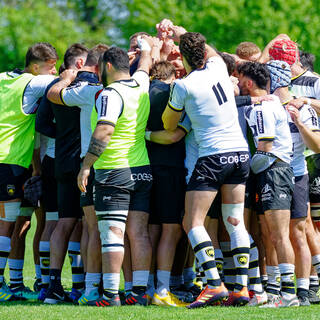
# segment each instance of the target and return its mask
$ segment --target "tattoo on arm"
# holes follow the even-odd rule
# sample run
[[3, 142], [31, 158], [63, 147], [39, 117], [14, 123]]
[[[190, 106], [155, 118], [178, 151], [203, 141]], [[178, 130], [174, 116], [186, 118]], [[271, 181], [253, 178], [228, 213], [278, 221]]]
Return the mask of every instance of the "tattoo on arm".
[[108, 143], [97, 139], [93, 137], [92, 136], [90, 143], [88, 151], [88, 153], [90, 153], [98, 157], [103, 153], [106, 148]]

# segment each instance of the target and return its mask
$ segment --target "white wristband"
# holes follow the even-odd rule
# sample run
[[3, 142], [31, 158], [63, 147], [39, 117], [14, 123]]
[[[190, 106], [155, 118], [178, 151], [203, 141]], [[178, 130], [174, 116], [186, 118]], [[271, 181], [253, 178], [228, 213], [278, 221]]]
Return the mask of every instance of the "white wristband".
[[150, 53], [151, 49], [151, 48], [148, 42], [140, 36], [138, 36], [137, 39], [138, 45], [141, 51], [149, 51]]
[[309, 98], [307, 98], [307, 105], [311, 106], [311, 99]]
[[145, 134], [145, 138], [147, 141], [151, 141], [151, 135], [152, 131], [146, 131]]

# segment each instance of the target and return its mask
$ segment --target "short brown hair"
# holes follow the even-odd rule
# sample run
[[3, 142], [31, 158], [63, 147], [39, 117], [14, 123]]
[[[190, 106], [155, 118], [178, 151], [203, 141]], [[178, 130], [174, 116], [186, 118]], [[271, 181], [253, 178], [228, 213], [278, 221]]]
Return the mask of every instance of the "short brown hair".
[[170, 62], [166, 61], [161, 61], [156, 63], [152, 66], [152, 67], [150, 71], [150, 76], [152, 80], [156, 80], [154, 79], [161, 80], [166, 80], [170, 78], [170, 76], [176, 75], [175, 74], [175, 68]]
[[50, 60], [58, 60], [58, 56], [56, 50], [50, 43], [46, 42], [39, 42], [30, 47], [29, 48], [26, 54], [25, 66], [28, 67], [31, 63], [44, 62]]
[[236, 53], [239, 58], [243, 59], [247, 59], [251, 57], [253, 55], [261, 52], [260, 48], [254, 43], [252, 42], [241, 42], [236, 49]]
[[75, 63], [77, 58], [83, 56], [87, 56], [89, 49], [83, 45], [79, 43], [74, 43], [67, 49], [64, 56], [64, 60], [65, 68], [68, 69], [72, 67]]
[[109, 46], [105, 44], [98, 44], [91, 49], [89, 50], [87, 58], [85, 64], [85, 66], [95, 66], [99, 64], [99, 59], [102, 54], [109, 49]]
[[205, 50], [206, 38], [200, 33], [191, 32], [187, 32], [180, 37], [180, 41], [179, 48], [182, 55], [185, 58], [192, 69], [193, 70], [199, 68], [204, 64], [205, 60]]

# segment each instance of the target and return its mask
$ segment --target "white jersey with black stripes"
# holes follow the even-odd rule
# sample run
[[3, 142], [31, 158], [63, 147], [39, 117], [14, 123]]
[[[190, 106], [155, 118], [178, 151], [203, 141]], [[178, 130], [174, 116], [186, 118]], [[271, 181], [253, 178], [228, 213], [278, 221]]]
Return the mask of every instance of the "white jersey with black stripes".
[[264, 101], [260, 104], [253, 105], [245, 107], [245, 117], [252, 132], [256, 148], [259, 141], [273, 141], [271, 152], [270, 153], [285, 162], [290, 164], [292, 159], [292, 153], [293, 147], [292, 140], [288, 123], [287, 114], [278, 97], [274, 96], [272, 101]]

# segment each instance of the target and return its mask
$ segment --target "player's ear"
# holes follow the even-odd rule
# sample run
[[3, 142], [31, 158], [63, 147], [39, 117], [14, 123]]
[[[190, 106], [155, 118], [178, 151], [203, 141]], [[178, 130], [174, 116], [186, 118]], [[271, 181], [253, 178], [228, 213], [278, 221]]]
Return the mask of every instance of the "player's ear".
[[251, 89], [253, 86], [253, 81], [251, 79], [247, 79], [246, 84], [248, 89]]
[[113, 66], [111, 66], [113, 65], [109, 62], [106, 63], [107, 69], [109, 72]]
[[207, 55], [208, 57], [207, 51], [205, 51], [204, 56], [204, 61], [208, 60], [207, 59]]

